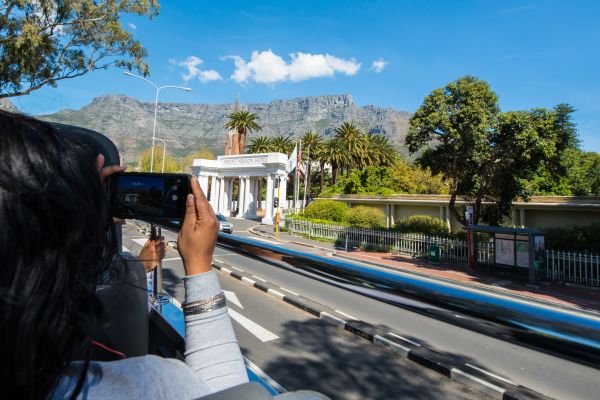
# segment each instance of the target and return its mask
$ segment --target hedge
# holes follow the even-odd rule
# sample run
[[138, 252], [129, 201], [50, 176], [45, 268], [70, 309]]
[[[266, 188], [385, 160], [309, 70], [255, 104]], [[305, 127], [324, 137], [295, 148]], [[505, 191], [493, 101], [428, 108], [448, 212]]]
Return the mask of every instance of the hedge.
[[442, 236], [442, 237], [450, 235], [450, 231], [448, 227], [441, 219], [422, 214], [418, 214], [399, 220], [395, 225], [395, 229], [400, 232], [409, 233], [415, 233], [433, 236]]
[[304, 212], [304, 217], [311, 219], [327, 220], [339, 222], [344, 221], [346, 215], [350, 207], [345, 203], [332, 200], [316, 200], [307, 206]]
[[357, 206], [349, 209], [344, 220], [353, 227], [367, 228], [374, 229], [386, 227], [386, 218], [384, 212], [380, 209], [372, 207], [361, 206]]
[[586, 252], [591, 252], [595, 254], [600, 254], [600, 223], [591, 223], [593, 224], [580, 226], [573, 225], [560, 227], [553, 227], [544, 229], [545, 237], [545, 246], [547, 249]]

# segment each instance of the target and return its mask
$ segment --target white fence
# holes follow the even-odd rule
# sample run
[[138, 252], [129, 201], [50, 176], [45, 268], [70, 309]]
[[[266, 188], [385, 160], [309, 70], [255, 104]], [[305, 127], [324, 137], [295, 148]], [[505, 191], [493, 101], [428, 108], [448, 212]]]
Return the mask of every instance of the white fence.
[[570, 282], [590, 286], [600, 286], [600, 255], [562, 251], [547, 250], [545, 256], [545, 268], [538, 272], [541, 277], [555, 281]]
[[[285, 219], [285, 227], [288, 232], [295, 233], [311, 238], [316, 238], [332, 240], [339, 246], [348, 249], [356, 247], [405, 254], [412, 256], [425, 256], [430, 250], [439, 251], [440, 261], [467, 263], [467, 242], [460, 240], [416, 234], [401, 233], [387, 230], [375, 230], [316, 223], [308, 221], [291, 219]], [[494, 248], [492, 243], [485, 242], [477, 244], [478, 249], [478, 259], [480, 263], [493, 263], [494, 257]]]
[[[413, 256], [425, 256], [430, 250], [439, 251], [439, 260], [455, 263], [468, 263], [467, 242], [461, 240], [415, 234], [402, 233], [386, 230], [365, 229], [318, 223], [308, 221], [286, 218], [284, 222], [286, 231], [312, 238], [327, 239], [335, 242], [338, 247], [349, 249], [357, 247], [368, 249], [391, 252]], [[546, 250], [544, 267], [536, 272], [541, 279], [575, 283], [590, 286], [600, 286], [600, 255], [550, 250]], [[495, 249], [494, 242], [477, 242], [478, 263], [494, 265], [495, 261]]]

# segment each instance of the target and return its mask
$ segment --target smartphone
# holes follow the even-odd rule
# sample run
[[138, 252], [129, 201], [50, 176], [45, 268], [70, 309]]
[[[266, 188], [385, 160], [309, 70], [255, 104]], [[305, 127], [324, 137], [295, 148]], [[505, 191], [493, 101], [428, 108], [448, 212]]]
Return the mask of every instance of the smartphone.
[[110, 205], [113, 216], [125, 219], [136, 219], [163, 226], [174, 228], [179, 227], [185, 215], [186, 201], [187, 196], [191, 191], [191, 175], [168, 173], [125, 173], [112, 174], [108, 180], [108, 192]]

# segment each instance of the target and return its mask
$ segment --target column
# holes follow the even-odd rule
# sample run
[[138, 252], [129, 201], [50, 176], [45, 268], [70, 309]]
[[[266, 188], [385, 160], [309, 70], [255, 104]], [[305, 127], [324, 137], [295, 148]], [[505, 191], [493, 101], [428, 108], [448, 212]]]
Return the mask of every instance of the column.
[[217, 200], [218, 196], [217, 191], [216, 176], [211, 176], [210, 197], [210, 204], [214, 212], [217, 208]]
[[265, 216], [262, 220], [263, 223], [268, 224], [273, 224], [273, 202], [274, 194], [273, 196], [274, 184], [274, 175], [270, 174], [267, 177], [266, 203], [265, 210]]
[[238, 212], [237, 217], [239, 218], [243, 218], [244, 214], [244, 203], [245, 185], [245, 181], [244, 177], [240, 177], [239, 179], [238, 198]]
[[245, 218], [250, 218], [251, 216], [250, 208], [253, 200], [252, 196], [251, 187], [252, 181], [250, 177], [245, 177], [244, 180], [245, 180], [244, 189], [244, 212], [243, 214]]
[[514, 206], [512, 209], [512, 217], [511, 219], [512, 225], [516, 227], [517, 225], [517, 210]]
[[204, 174], [202, 174], [198, 176], [198, 179], [200, 187], [205, 195], [207, 195], [208, 191], [208, 176]]
[[226, 214], [223, 215], [227, 216], [231, 216], [232, 204], [233, 197], [232, 196], [233, 184], [234, 180], [232, 179], [228, 179], [226, 187], [227, 197], [227, 203], [226, 207], [224, 211]]
[[525, 209], [524, 208], [520, 208], [519, 210], [520, 216], [520, 224], [522, 227], [526, 227]]
[[216, 212], [220, 213], [223, 210], [224, 206], [223, 207], [224, 201], [225, 180], [223, 177], [219, 177], [218, 180], [218, 194], [219, 192], [218, 201], [218, 211]]
[[390, 204], [390, 227], [394, 227], [395, 223], [395, 206], [394, 204]]
[[445, 218], [444, 220], [449, 230], [451, 230], [450, 214], [449, 207], [450, 206], [445, 206], [444, 208]]
[[257, 214], [257, 179], [252, 179], [251, 177], [250, 182], [250, 198], [251, 200], [249, 208], [249, 213], [251, 217], [252, 218], [256, 218]]
[[231, 179], [223, 178], [222, 185], [223, 185], [222, 196], [220, 211], [220, 213], [226, 216], [228, 216], [228, 214], [230, 199], [228, 188], [230, 180]]

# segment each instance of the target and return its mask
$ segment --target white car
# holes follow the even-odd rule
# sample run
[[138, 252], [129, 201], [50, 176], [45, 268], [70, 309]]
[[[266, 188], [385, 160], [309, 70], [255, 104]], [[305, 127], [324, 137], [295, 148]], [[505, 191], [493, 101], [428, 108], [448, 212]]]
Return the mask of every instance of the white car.
[[219, 222], [219, 230], [225, 233], [230, 233], [230, 235], [233, 231], [233, 224], [226, 219], [226, 217], [221, 214], [217, 214], [216, 216]]

